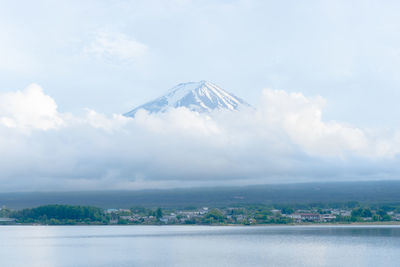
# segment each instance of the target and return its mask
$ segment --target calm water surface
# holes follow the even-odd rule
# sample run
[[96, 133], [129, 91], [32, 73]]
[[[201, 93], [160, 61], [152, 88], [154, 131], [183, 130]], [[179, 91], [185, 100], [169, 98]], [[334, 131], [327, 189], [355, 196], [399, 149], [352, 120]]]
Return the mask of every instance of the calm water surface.
[[74, 266], [78, 267], [99, 266], [228, 266], [386, 266], [400, 266], [400, 227], [396, 226], [297, 226], [237, 227], [177, 226], [0, 226], [0, 266]]

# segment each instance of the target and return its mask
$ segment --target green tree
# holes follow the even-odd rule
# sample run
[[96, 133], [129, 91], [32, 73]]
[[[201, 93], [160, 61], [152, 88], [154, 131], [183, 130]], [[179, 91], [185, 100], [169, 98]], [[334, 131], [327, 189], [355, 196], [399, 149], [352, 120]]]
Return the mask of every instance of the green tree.
[[94, 207], [86, 206], [57, 205], [45, 205], [30, 209], [25, 209], [18, 211], [13, 212], [10, 216], [17, 219], [18, 222], [24, 222], [49, 223], [53, 223], [57, 221], [64, 224], [68, 221], [71, 221], [83, 223], [100, 223], [106, 221], [109, 219], [104, 213], [102, 209]]
[[283, 207], [281, 210], [282, 214], [290, 214], [294, 213], [294, 209], [290, 207]]
[[361, 208], [355, 208], [357, 209], [353, 209], [351, 213], [351, 216], [354, 217], [361, 217], [363, 212], [363, 209]]
[[224, 217], [222, 212], [218, 209], [212, 209], [205, 215], [206, 223], [222, 223], [224, 221]]
[[372, 217], [372, 213], [370, 209], [366, 208], [368, 209], [364, 209], [362, 212], [362, 215], [360, 216], [365, 217]]
[[156, 213], [155, 211], [155, 215], [158, 220], [163, 217], [163, 213], [161, 208], [157, 208]]

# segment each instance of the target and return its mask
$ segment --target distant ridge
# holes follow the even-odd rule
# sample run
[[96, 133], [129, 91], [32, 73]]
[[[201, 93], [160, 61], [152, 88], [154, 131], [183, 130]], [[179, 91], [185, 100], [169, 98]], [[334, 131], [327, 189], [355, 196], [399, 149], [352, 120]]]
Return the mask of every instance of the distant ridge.
[[0, 193], [0, 204], [13, 209], [34, 207], [42, 205], [53, 204], [88, 205], [106, 208], [129, 208], [133, 206], [173, 208], [192, 206], [199, 207], [227, 207], [233, 205], [266, 204], [266, 205], [292, 203], [298, 204], [311, 203], [340, 203], [352, 201], [357, 201], [363, 203], [378, 203], [383, 204], [400, 203], [400, 181], [370, 181], [368, 182], [338, 182], [316, 183], [286, 184], [262, 185], [231, 187], [199, 188], [131, 191], [87, 191], [65, 192], [32, 192]]
[[123, 116], [134, 117], [138, 110], [143, 109], [151, 113], [164, 112], [171, 108], [185, 107], [192, 111], [201, 112], [209, 112], [216, 109], [235, 110], [239, 109], [242, 106], [250, 106], [245, 101], [224, 90], [213, 83], [204, 80], [199, 82], [188, 82], [179, 84], [167, 92], [167, 94], [147, 103], [137, 107], [130, 111], [124, 114]]

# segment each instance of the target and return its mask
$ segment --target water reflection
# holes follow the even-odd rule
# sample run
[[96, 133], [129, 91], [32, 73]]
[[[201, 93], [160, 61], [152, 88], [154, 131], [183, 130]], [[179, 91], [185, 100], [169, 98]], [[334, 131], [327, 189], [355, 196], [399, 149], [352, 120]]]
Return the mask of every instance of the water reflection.
[[253, 227], [158, 226], [21, 226], [0, 226], [0, 256], [2, 260], [2, 266], [156, 266], [353, 266], [397, 266], [397, 259], [400, 252], [400, 226], [341, 226], [329, 227], [325, 226]]

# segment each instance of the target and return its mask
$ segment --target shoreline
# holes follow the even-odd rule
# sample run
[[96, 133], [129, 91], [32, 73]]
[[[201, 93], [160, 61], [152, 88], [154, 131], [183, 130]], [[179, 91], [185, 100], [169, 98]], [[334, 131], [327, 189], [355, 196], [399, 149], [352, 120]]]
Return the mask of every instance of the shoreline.
[[261, 227], [269, 226], [267, 227], [285, 226], [289, 227], [304, 226], [400, 226], [400, 221], [396, 222], [363, 222], [341, 223], [307, 223], [285, 224], [253, 224], [249, 225], [237, 224], [73, 224], [75, 225], [67, 224], [53, 224], [55, 225], [47, 224], [23, 224], [19, 223], [13, 224], [0, 224], [0, 227], [5, 226], [67, 226], [71, 227], [78, 226], [121, 226], [125, 227], [134, 226], [158, 226], [162, 227], [169, 226], [179, 226], [192, 227], [196, 226], [229, 227]]

